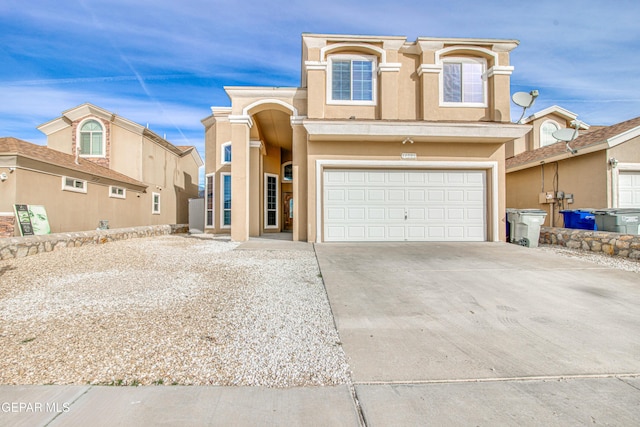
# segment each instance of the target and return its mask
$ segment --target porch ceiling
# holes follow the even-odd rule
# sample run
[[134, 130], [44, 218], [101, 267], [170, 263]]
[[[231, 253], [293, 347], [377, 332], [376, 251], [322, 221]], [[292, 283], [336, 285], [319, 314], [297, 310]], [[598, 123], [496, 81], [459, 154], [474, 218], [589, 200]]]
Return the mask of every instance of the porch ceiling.
[[257, 113], [253, 115], [253, 119], [257, 126], [262, 140], [268, 144], [290, 150], [292, 149], [292, 128], [290, 120], [290, 115], [274, 109], [269, 109]]

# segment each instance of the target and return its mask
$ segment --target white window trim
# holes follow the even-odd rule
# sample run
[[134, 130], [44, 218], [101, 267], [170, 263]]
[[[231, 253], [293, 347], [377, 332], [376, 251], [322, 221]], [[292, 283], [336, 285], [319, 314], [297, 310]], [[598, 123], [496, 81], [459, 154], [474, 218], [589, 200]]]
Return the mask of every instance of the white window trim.
[[[373, 55], [351, 54], [337, 54], [328, 56], [328, 64], [326, 76], [327, 83], [326, 88], [326, 103], [332, 105], [352, 105], [372, 106], [377, 105], [377, 72], [378, 66], [377, 61], [377, 57]], [[372, 62], [372, 101], [350, 100], [332, 100], [332, 87], [333, 65], [333, 60], [363, 60]]]
[[[486, 76], [487, 72], [487, 63], [486, 59], [477, 57], [446, 57], [441, 59], [440, 65], [442, 66], [439, 77], [439, 99], [441, 107], [459, 107], [457, 108], [479, 107], [486, 108], [488, 105], [488, 85]], [[479, 103], [471, 102], [444, 102], [444, 63], [479, 63], [483, 65], [484, 69], [482, 76], [483, 84], [483, 102]]]
[[224, 205], [224, 177], [227, 176], [231, 176], [231, 173], [220, 173], [220, 228], [223, 229], [230, 229], [232, 225], [224, 225], [224, 210], [225, 212]]
[[[87, 185], [88, 185], [87, 181], [65, 176], [62, 176], [62, 190], [64, 191], [68, 191], [87, 194]], [[69, 179], [73, 180], [74, 184], [78, 182], [83, 184], [81, 188], [76, 187], [75, 185], [71, 186], [67, 185], [66, 181]]]
[[[159, 215], [161, 212], [161, 197], [160, 193], [153, 192], [152, 195], [152, 214], [155, 215]], [[156, 211], [155, 206], [155, 199], [157, 195], [158, 201], [158, 208]]]
[[553, 141], [548, 144], [543, 145], [542, 142], [542, 129], [545, 124], [550, 123], [556, 126], [557, 130], [561, 129], [561, 127], [559, 123], [554, 120], [548, 119], [547, 119], [540, 125], [539, 132], [539, 140], [538, 142], [539, 148], [546, 146], [551, 145], [559, 141], [555, 140]]
[[[265, 173], [264, 176], [264, 229], [279, 229], [279, 216], [280, 212], [279, 205], [279, 196], [280, 196], [278, 175], [269, 173]], [[276, 217], [275, 225], [269, 225], [268, 222], [268, 178], [275, 178], [276, 182], [276, 190], [275, 219]]]
[[292, 161], [288, 161], [288, 162], [283, 163], [281, 169], [282, 182], [285, 183], [289, 183], [293, 182], [293, 168], [292, 171], [292, 175], [290, 179], [285, 178], [285, 167], [289, 165], [292, 165]]
[[[126, 188], [122, 187], [114, 186], [109, 186], [109, 197], [111, 198], [126, 199]], [[122, 190], [122, 194], [121, 195], [113, 192], [115, 190], [113, 189]]]
[[615, 168], [610, 169], [612, 173], [611, 186], [611, 191], [612, 195], [611, 199], [611, 204], [612, 208], [619, 208], [619, 198], [620, 200], [619, 188], [620, 172], [640, 172], [640, 163], [618, 163]]
[[[79, 156], [83, 158], [106, 158], [106, 130], [104, 125], [101, 120], [95, 117], [87, 117], [78, 124], [76, 131], [76, 150], [80, 153]], [[98, 155], [84, 154], [80, 152], [81, 146], [81, 130], [83, 125], [89, 121], [94, 121], [98, 123], [102, 128], [102, 153]]]
[[[205, 200], [205, 228], [215, 228], [215, 173], [205, 174], [205, 192], [204, 196]], [[211, 212], [212, 210], [212, 220], [210, 224], [207, 223], [208, 211], [208, 203], [209, 201], [207, 185], [208, 179], [210, 177], [212, 178], [211, 189], [211, 194], [212, 192], [211, 198], [213, 202]]]
[[[228, 145], [230, 148], [232, 144], [231, 141], [230, 141], [223, 143], [221, 146], [221, 154], [220, 163], [224, 165], [227, 164], [231, 164], [231, 161], [226, 161], [225, 158], [225, 149]], [[233, 157], [233, 152], [231, 152], [231, 160]]]

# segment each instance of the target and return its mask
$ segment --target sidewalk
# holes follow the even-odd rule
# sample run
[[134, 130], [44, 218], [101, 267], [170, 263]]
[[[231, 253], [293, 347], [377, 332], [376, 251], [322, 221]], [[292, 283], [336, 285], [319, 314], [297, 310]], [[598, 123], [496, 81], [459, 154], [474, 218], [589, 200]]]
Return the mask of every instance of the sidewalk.
[[246, 426], [267, 425], [290, 426], [359, 426], [358, 416], [348, 385], [332, 387], [273, 389], [254, 387], [178, 386], [115, 387], [101, 386], [0, 386], [0, 426], [150, 426], [157, 425], [180, 426]]

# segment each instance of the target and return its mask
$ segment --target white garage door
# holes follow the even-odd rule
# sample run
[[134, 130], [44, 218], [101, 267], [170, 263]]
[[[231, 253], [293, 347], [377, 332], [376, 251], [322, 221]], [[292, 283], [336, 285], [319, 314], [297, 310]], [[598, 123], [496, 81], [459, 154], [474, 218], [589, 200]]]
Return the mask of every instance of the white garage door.
[[619, 208], [640, 208], [640, 171], [620, 171], [619, 176]]
[[325, 241], [486, 241], [486, 188], [485, 171], [476, 170], [324, 170], [323, 227]]

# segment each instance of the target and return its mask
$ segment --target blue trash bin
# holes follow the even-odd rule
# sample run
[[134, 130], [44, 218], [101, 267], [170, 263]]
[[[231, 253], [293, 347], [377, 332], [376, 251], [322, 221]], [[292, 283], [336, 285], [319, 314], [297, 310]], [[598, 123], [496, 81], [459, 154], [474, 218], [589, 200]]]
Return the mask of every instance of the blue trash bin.
[[579, 229], [590, 230], [597, 230], [597, 227], [595, 219], [595, 215], [591, 209], [579, 209], [575, 210], [563, 210], [559, 212], [563, 214], [565, 228]]

